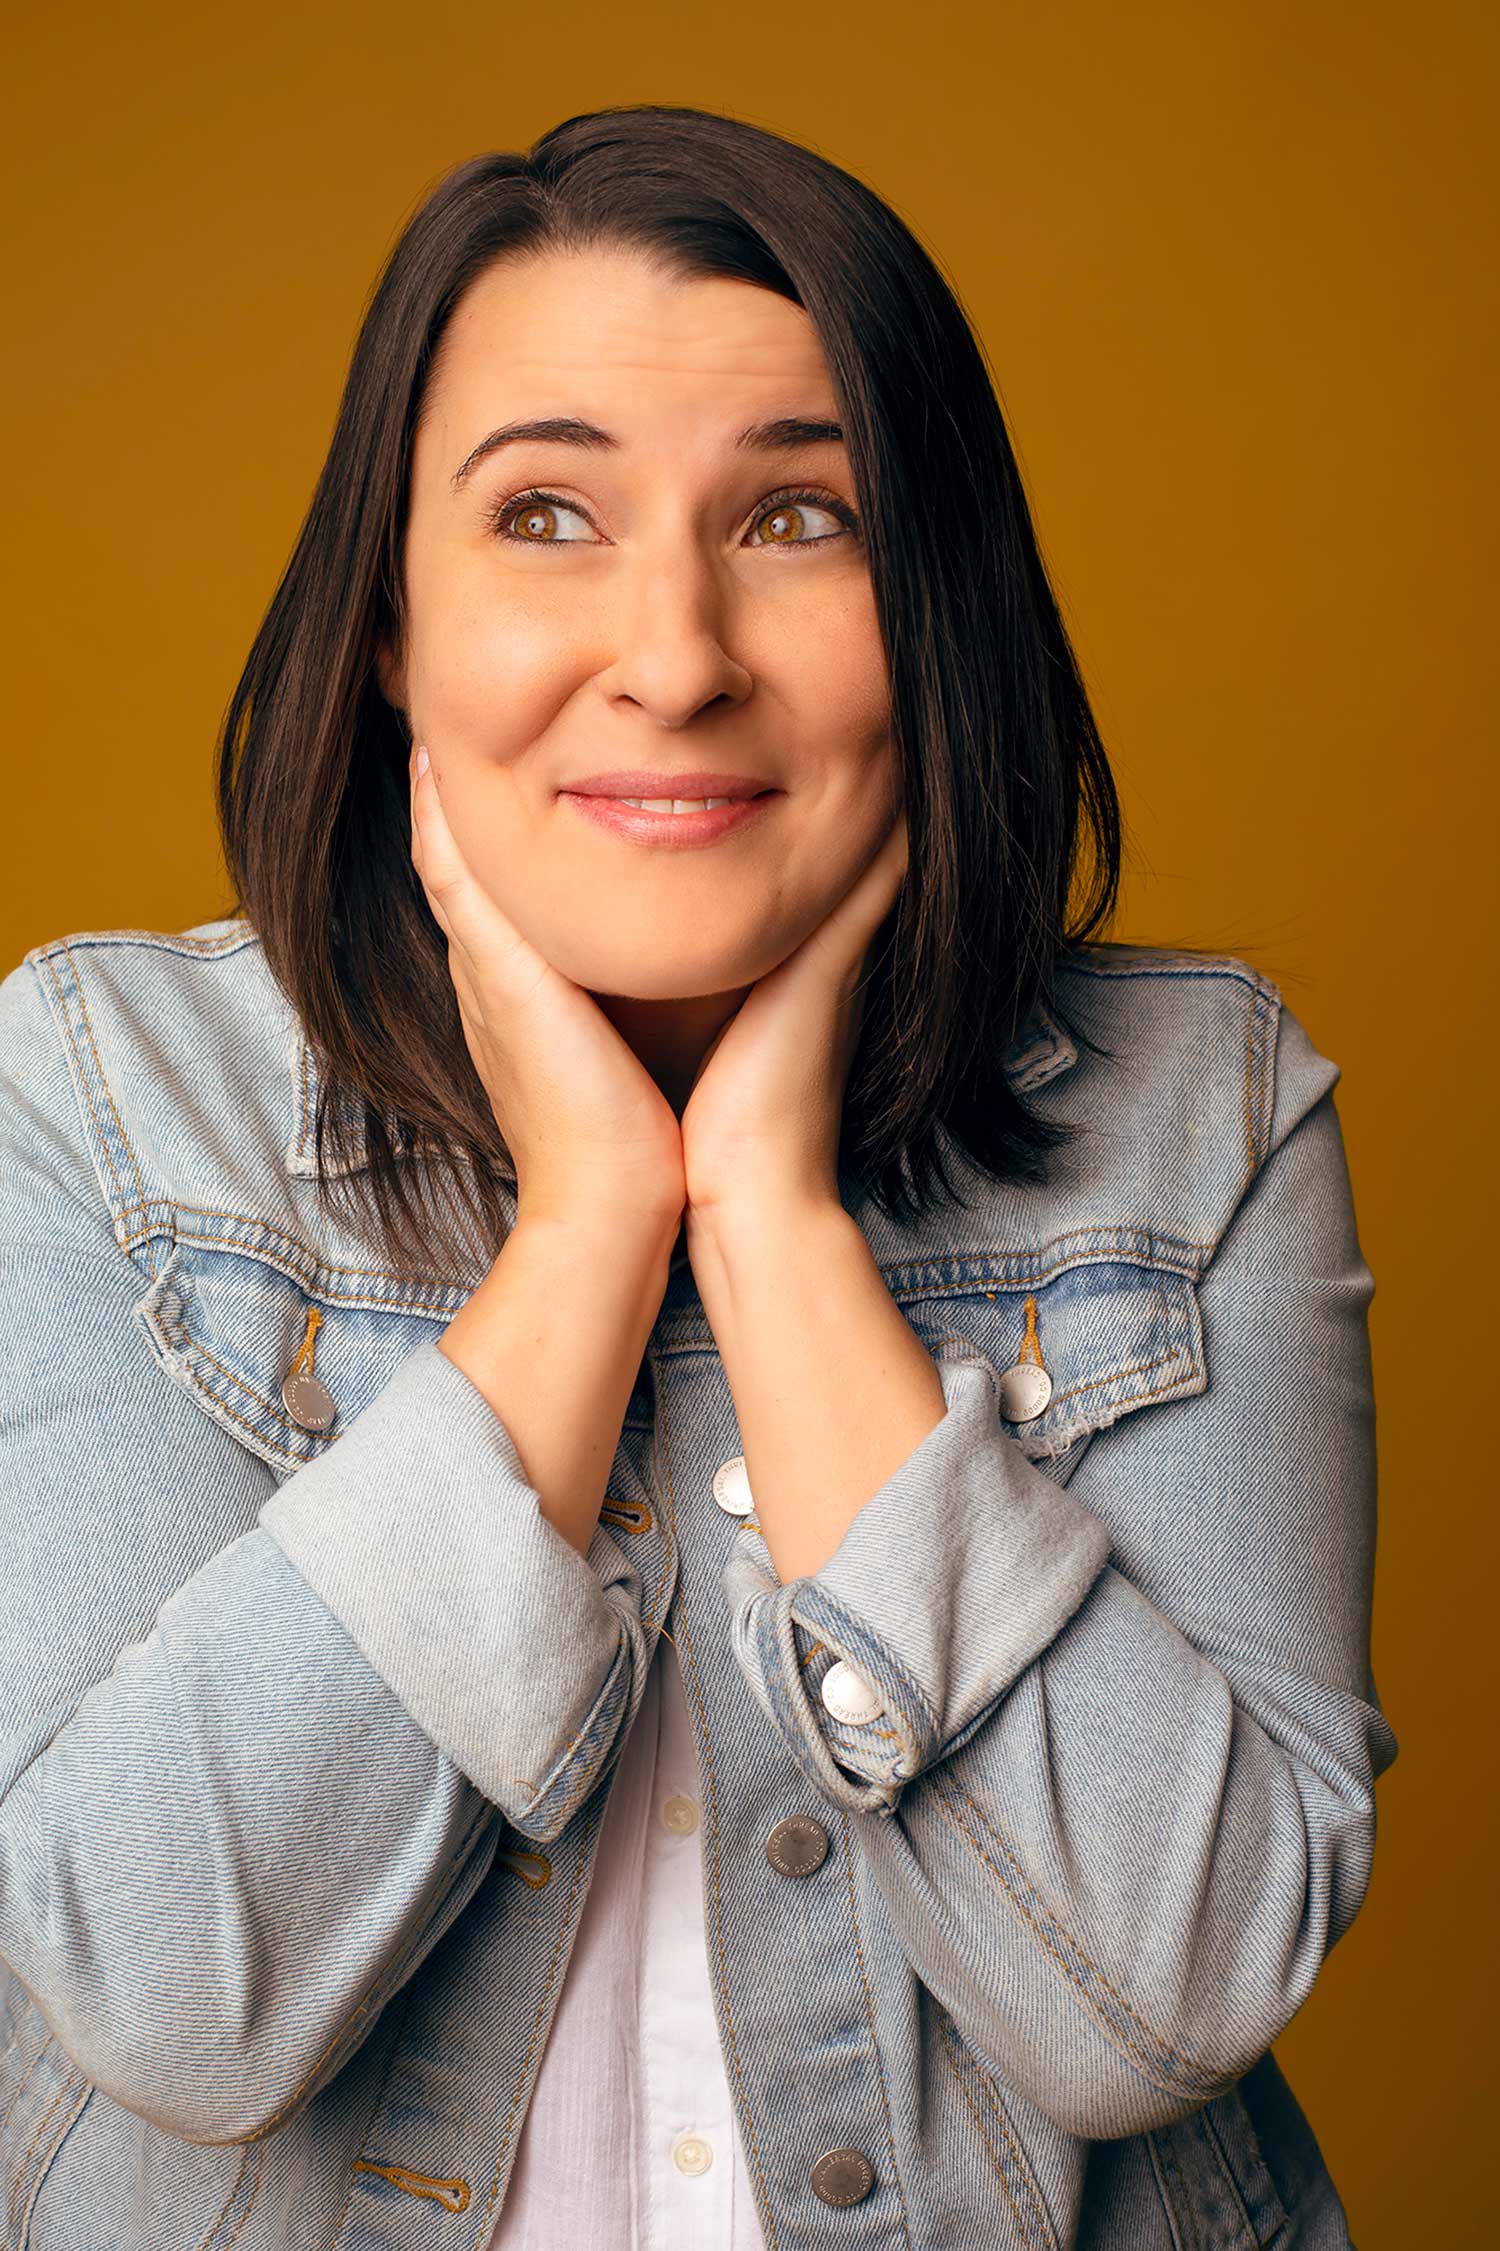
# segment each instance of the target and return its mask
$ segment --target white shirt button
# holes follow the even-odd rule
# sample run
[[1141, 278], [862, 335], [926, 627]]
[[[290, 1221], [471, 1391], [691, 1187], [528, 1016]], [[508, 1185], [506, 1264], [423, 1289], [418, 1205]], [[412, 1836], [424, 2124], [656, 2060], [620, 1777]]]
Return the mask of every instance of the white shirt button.
[[677, 2138], [672, 2147], [673, 2160], [679, 2170], [686, 2175], [702, 2175], [708, 2171], [713, 2161], [712, 2147], [704, 2137], [691, 2133], [684, 2133]]
[[660, 1809], [660, 1817], [664, 1826], [674, 1834], [686, 1836], [694, 1832], [698, 1826], [699, 1814], [697, 1803], [690, 1796], [675, 1794], [665, 1800]]
[[737, 1517], [747, 1516], [753, 1511], [754, 1503], [750, 1490], [743, 1457], [735, 1457], [720, 1464], [712, 1479], [712, 1488], [716, 1502], [728, 1513]]
[[825, 1706], [833, 1716], [849, 1724], [862, 1725], [881, 1715], [885, 1709], [883, 1699], [877, 1689], [849, 1664], [840, 1659], [830, 1667], [821, 1684], [821, 1695]]

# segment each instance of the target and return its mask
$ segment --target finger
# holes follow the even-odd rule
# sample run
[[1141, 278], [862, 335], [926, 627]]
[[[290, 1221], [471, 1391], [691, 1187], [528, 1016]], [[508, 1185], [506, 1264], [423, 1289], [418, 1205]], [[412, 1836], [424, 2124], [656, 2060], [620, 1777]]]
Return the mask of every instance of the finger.
[[519, 991], [539, 973], [554, 975], [471, 871], [448, 824], [437, 783], [435, 762], [431, 764], [414, 778], [412, 795], [414, 830], [420, 837], [421, 862], [419, 870], [434, 916], [468, 966], [476, 995], [497, 979], [509, 990]]
[[430, 762], [421, 773], [414, 773], [412, 798], [414, 837], [420, 857], [417, 867], [435, 919], [457, 949], [472, 962], [501, 946], [511, 931], [476, 882], [452, 834], [442, 804], [434, 763]]
[[442, 901], [459, 892], [472, 879], [447, 823], [439, 793], [434, 766], [429, 762], [421, 772], [414, 768], [412, 794], [413, 838], [421, 852], [423, 881], [430, 894]]

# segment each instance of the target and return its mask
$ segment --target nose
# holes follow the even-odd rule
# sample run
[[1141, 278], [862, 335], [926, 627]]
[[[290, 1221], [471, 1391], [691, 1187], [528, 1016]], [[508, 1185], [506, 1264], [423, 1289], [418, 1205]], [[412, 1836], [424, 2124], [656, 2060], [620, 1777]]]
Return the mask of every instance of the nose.
[[641, 552], [619, 593], [619, 626], [615, 656], [600, 684], [611, 699], [637, 705], [664, 728], [678, 729], [722, 700], [726, 708], [746, 700], [753, 678], [726, 646], [726, 592], [711, 560], [683, 541], [670, 552]]

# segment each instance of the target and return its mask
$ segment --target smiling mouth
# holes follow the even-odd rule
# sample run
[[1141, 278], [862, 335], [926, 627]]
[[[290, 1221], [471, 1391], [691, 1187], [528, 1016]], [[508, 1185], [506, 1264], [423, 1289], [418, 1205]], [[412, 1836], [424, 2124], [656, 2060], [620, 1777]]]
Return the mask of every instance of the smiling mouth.
[[652, 799], [637, 801], [622, 797], [564, 791], [558, 795], [575, 806], [584, 818], [626, 840], [661, 847], [690, 849], [713, 844], [741, 828], [765, 818], [771, 805], [785, 793], [777, 788], [767, 788], [749, 796], [711, 801], [688, 799]]
[[608, 802], [632, 806], [638, 809], [661, 813], [679, 814], [713, 809], [725, 804], [752, 802], [758, 797], [774, 794], [769, 790], [755, 792], [750, 798], [736, 798], [727, 796], [691, 797], [686, 798], [610, 796]]

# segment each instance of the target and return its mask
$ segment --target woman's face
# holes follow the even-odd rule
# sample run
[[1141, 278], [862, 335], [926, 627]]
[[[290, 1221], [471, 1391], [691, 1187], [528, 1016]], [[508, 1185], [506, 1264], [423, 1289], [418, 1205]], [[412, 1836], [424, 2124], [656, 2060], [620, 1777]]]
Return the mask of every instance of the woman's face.
[[[736, 281], [670, 278], [631, 251], [517, 257], [489, 269], [458, 304], [434, 366], [415, 443], [405, 559], [407, 645], [381, 654], [381, 687], [430, 750], [449, 826], [474, 875], [533, 946], [591, 992], [663, 1001], [740, 990], [776, 966], [839, 903], [879, 847], [897, 812], [886, 672], [844, 443], [766, 425], [836, 421], [835, 393], [807, 314], [776, 294]], [[638, 816], [636, 836], [586, 815], [568, 787], [595, 776], [646, 770], [674, 779], [711, 769], [776, 792], [714, 842], [674, 845], [663, 817]], [[484, 444], [506, 425], [539, 420], [574, 424], [574, 437], [540, 434]], [[668, 782], [629, 795], [700, 796]]]

